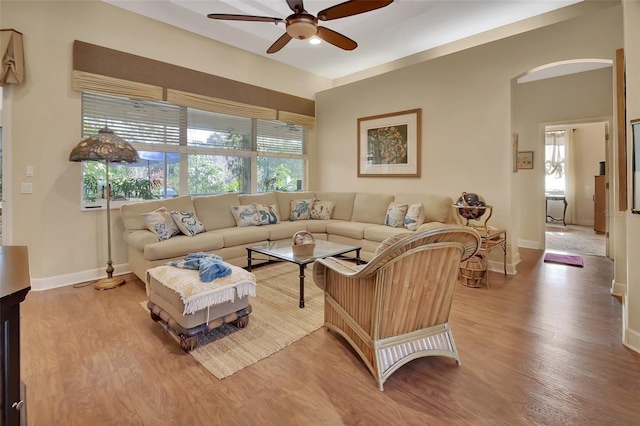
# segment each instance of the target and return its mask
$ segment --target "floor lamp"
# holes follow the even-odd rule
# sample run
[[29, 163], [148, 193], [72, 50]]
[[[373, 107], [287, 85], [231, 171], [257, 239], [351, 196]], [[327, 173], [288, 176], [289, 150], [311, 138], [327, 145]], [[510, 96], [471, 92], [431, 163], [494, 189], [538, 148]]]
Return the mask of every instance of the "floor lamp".
[[114, 162], [119, 163], [135, 163], [139, 162], [139, 156], [136, 150], [127, 142], [118, 136], [106, 126], [97, 133], [81, 141], [70, 153], [69, 160], [74, 162], [91, 161], [104, 161], [106, 168], [106, 201], [107, 223], [108, 253], [107, 269], [106, 267], [107, 278], [101, 279], [94, 283], [94, 288], [98, 290], [105, 290], [114, 288], [125, 284], [124, 278], [120, 277], [113, 277], [113, 273], [114, 269], [112, 265], [111, 250], [111, 237], [110, 204], [111, 195], [109, 179], [109, 164]]

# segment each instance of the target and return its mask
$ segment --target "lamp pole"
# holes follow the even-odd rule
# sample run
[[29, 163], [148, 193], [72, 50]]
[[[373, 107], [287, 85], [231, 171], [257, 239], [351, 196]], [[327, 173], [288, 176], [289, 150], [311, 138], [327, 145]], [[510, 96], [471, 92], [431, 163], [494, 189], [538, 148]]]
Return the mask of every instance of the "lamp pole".
[[121, 277], [113, 277], [113, 273], [114, 271], [111, 252], [111, 230], [110, 207], [111, 191], [110, 187], [109, 166], [109, 160], [105, 158], [106, 174], [106, 201], [107, 223], [108, 258], [106, 272], [108, 277], [100, 280], [94, 284], [94, 288], [98, 290], [105, 290], [114, 288], [125, 284], [125, 279]]

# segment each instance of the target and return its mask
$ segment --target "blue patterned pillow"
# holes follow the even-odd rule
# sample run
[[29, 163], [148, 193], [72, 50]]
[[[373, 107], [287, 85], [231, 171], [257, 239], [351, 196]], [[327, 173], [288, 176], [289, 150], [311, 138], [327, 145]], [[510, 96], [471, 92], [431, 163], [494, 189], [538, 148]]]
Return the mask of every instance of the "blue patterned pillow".
[[331, 219], [331, 215], [334, 208], [337, 202], [331, 201], [327, 201], [315, 200], [312, 207], [310, 214], [310, 218], [313, 219], [323, 220], [327, 220]]
[[280, 222], [279, 214], [277, 204], [266, 205], [264, 204], [254, 204], [256, 210], [259, 217], [260, 225], [276, 224]]
[[194, 212], [187, 211], [185, 212], [175, 211], [171, 211], [171, 216], [176, 225], [180, 230], [184, 234], [188, 236], [193, 236], [206, 231], [204, 226], [197, 217]]
[[180, 232], [173, 220], [169, 211], [164, 207], [160, 207], [154, 211], [142, 214], [142, 217], [148, 229], [152, 232], [162, 241], [166, 240], [180, 233]]
[[315, 199], [298, 199], [294, 200], [291, 200], [291, 214], [290, 219], [291, 221], [302, 220], [306, 220], [310, 219], [311, 215], [311, 210], [314, 200]]
[[425, 209], [422, 203], [408, 205], [409, 206], [404, 220], [404, 224], [407, 229], [412, 231], [416, 231], [418, 227], [424, 223], [425, 217]]
[[389, 206], [386, 214], [385, 221], [385, 225], [393, 227], [404, 227], [405, 216], [407, 212], [408, 208], [408, 204], [397, 204], [393, 202]]
[[260, 226], [260, 218], [256, 209], [255, 203], [254, 204], [246, 205], [231, 206], [231, 211], [236, 221], [237, 227]]

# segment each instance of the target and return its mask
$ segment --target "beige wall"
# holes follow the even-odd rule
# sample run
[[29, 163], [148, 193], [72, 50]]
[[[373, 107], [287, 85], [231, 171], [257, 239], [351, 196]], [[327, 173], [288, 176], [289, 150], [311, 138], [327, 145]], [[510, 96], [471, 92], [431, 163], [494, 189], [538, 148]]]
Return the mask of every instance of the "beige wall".
[[[632, 214], [628, 210], [615, 222], [620, 222], [620, 228], [626, 229], [626, 239], [618, 238], [621, 245], [623, 241], [626, 247], [620, 250], [626, 257], [616, 258], [616, 262], [626, 265], [627, 281], [623, 295], [623, 342], [636, 351], [640, 353], [640, 261], [640, 215]], [[638, 41], [640, 37], [640, 1], [625, 1], [623, 5], [625, 13], [624, 18], [624, 42], [626, 66], [626, 95], [627, 121], [640, 118], [640, 45]], [[627, 151], [631, 154], [633, 147], [630, 137], [628, 138]], [[628, 170], [631, 170], [631, 158], [628, 158]], [[629, 191], [629, 205], [631, 205], [631, 191]], [[627, 126], [627, 133], [631, 134], [630, 126]], [[631, 173], [628, 173], [631, 186]]]
[[[586, 121], [601, 121], [613, 116], [613, 71], [611, 67], [597, 70], [520, 84], [513, 82], [512, 100], [513, 110], [513, 130], [519, 134], [519, 151], [534, 151], [535, 164], [533, 170], [520, 170], [515, 176], [515, 197], [519, 205], [519, 237], [521, 246], [532, 248], [544, 248], [545, 205], [544, 200], [544, 171], [542, 165], [544, 158], [544, 125], [559, 124], [575, 124]], [[598, 162], [605, 159], [604, 144], [597, 146], [595, 151], [581, 149], [581, 154], [576, 157], [585, 159], [584, 176], [597, 173]], [[589, 187], [582, 186], [582, 198], [591, 197]], [[599, 157], [592, 171], [587, 170], [587, 162], [593, 161]], [[610, 59], [615, 52], [611, 52], [608, 57], [601, 59]], [[588, 181], [580, 179], [582, 185]], [[583, 224], [587, 219], [582, 215]], [[611, 49], [616, 49], [615, 43]], [[580, 134], [574, 134], [578, 139]]]
[[[480, 194], [496, 208], [490, 224], [508, 228], [510, 235], [510, 254], [517, 259], [517, 241], [520, 233], [518, 213], [527, 211], [527, 206], [520, 206], [514, 197], [520, 197], [522, 185], [531, 186], [535, 177], [522, 173], [512, 173], [511, 80], [535, 67], [562, 60], [589, 58], [614, 59], [616, 49], [622, 44], [621, 7], [615, 6], [572, 20], [432, 60], [365, 80], [342, 86], [319, 93], [316, 98], [318, 151], [314, 177], [321, 190], [353, 190], [375, 192], [419, 191], [458, 197], [463, 190]], [[415, 108], [422, 108], [422, 177], [413, 179], [358, 178], [356, 174], [357, 118]], [[603, 97], [611, 99], [611, 79], [601, 93]], [[523, 146], [534, 150], [534, 141], [524, 140]]]
[[[24, 84], [12, 88], [12, 118], [10, 123], [4, 122], [4, 128], [11, 127], [11, 139], [2, 142], [12, 144], [12, 198], [9, 205], [12, 215], [12, 244], [29, 246], [31, 272], [36, 289], [40, 280], [45, 279], [62, 284], [83, 277], [90, 280], [96, 273], [103, 273], [107, 255], [105, 212], [80, 212], [80, 164], [68, 162], [69, 151], [80, 141], [80, 94], [71, 90], [72, 44], [75, 39], [127, 52], [311, 99], [316, 92], [330, 86], [330, 81], [262, 57], [235, 49], [97, 1], [26, 1], [12, 2], [2, 1], [1, 6], [0, 27], [15, 28], [23, 33], [26, 63], [26, 76]], [[121, 237], [123, 230], [118, 211], [113, 211], [113, 260], [116, 265], [127, 264], [127, 249]], [[33, 182], [33, 194], [20, 194], [20, 182]], [[25, 177], [26, 165], [34, 165], [34, 177]]]

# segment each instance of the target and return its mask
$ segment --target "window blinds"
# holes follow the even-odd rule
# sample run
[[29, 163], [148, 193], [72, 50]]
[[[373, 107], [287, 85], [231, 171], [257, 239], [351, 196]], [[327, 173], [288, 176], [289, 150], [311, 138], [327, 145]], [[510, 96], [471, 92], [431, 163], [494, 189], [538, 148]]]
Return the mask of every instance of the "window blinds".
[[163, 102], [143, 101], [112, 96], [83, 92], [82, 100], [83, 122], [83, 139], [95, 133], [101, 128], [107, 126], [121, 137], [131, 143], [158, 144], [171, 144], [176, 145], [180, 144], [180, 129], [186, 128], [186, 112], [178, 106]]

